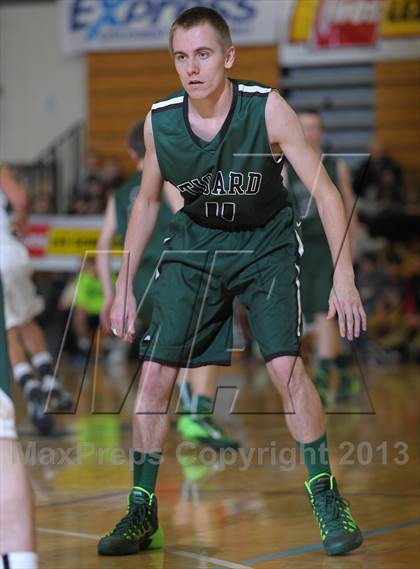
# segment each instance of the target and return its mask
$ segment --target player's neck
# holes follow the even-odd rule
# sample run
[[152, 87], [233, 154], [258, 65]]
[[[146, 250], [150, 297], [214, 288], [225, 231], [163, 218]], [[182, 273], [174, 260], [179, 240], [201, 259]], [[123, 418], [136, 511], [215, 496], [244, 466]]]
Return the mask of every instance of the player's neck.
[[233, 86], [231, 81], [226, 76], [224, 83], [221, 84], [219, 88], [210, 95], [204, 99], [193, 99], [189, 96], [189, 113], [194, 116], [204, 118], [212, 118], [225, 117], [229, 112], [231, 106], [233, 93]]

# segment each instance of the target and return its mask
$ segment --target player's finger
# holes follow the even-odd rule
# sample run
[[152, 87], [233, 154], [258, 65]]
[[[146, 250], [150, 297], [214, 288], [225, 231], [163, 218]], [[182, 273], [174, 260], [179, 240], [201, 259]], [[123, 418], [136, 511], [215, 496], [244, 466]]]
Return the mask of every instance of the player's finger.
[[361, 316], [359, 312], [359, 308], [357, 304], [353, 307], [354, 325], [354, 337], [357, 338], [360, 336], [361, 322]]
[[347, 331], [347, 339], [351, 341], [352, 339], [353, 341], [353, 332], [354, 322], [353, 313], [351, 307], [347, 306], [345, 310], [346, 325]]
[[329, 308], [327, 316], [327, 320], [334, 318], [334, 317], [336, 314], [336, 309], [333, 301], [331, 297], [330, 296], [329, 303]]
[[359, 308], [359, 313], [361, 317], [362, 323], [362, 330], [365, 331], [367, 330], [367, 318], [366, 313], [362, 305], [360, 305]]
[[340, 335], [343, 338], [347, 337], [346, 336], [346, 321], [344, 312], [337, 298], [335, 296], [334, 302], [335, 306], [338, 316], [338, 320]]

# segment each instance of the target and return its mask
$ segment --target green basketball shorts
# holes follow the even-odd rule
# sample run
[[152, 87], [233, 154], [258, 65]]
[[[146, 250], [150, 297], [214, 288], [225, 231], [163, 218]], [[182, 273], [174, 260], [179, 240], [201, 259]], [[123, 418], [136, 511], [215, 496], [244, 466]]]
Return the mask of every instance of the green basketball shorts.
[[232, 304], [236, 296], [248, 309], [248, 318], [252, 332], [266, 361], [282, 355], [298, 355], [301, 332], [301, 317], [299, 267], [300, 242], [296, 232], [294, 214], [288, 205], [272, 218], [264, 227], [230, 232], [207, 228], [197, 224], [181, 211], [176, 214], [169, 226], [164, 241], [163, 255], [153, 286], [153, 311], [150, 325], [140, 342], [140, 360], [153, 361], [177, 367], [197, 367], [207, 365], [230, 365], [232, 348]]
[[329, 298], [333, 281], [333, 267], [330, 250], [328, 244], [325, 234], [317, 236], [306, 236], [304, 230], [302, 233], [305, 250], [301, 260], [301, 279], [302, 301], [302, 309], [306, 323], [313, 323], [315, 314], [320, 313], [327, 314], [329, 307]]
[[0, 438], [16, 438], [14, 414], [14, 409], [12, 401], [10, 397], [11, 389], [11, 372], [9, 364], [6, 330], [5, 329], [3, 290], [0, 278]]

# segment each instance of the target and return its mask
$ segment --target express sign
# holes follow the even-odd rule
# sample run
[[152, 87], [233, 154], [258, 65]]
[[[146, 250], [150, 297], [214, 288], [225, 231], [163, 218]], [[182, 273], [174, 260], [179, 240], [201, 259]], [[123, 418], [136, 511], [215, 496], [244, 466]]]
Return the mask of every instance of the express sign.
[[171, 23], [181, 12], [193, 6], [201, 5], [210, 7], [221, 13], [229, 23], [235, 42], [239, 44], [266, 44], [275, 43], [276, 17], [281, 7], [279, 2], [268, 0], [212, 0], [206, 1], [190, 0], [61, 0], [61, 11], [63, 46], [66, 52], [75, 52], [99, 50], [104, 51], [122, 49], [143, 49], [164, 47], [168, 46], [168, 34]]

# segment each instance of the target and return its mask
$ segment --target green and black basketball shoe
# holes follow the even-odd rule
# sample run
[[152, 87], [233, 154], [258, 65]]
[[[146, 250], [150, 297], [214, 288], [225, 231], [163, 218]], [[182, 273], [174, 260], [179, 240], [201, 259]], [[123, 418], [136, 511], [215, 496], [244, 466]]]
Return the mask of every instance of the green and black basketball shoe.
[[215, 422], [210, 415], [186, 415], [179, 418], [177, 422], [177, 429], [183, 440], [195, 444], [200, 444], [204, 446], [208, 446], [215, 449], [225, 449], [229, 448], [234, 449], [239, 449], [239, 443], [224, 432]]
[[343, 375], [340, 379], [337, 391], [335, 397], [336, 403], [345, 403], [349, 402], [351, 398], [359, 392], [360, 388], [360, 383], [350, 374]]
[[228, 435], [217, 425], [212, 416], [212, 401], [207, 397], [203, 395], [196, 396], [192, 394], [191, 386], [186, 382], [180, 389], [181, 401], [181, 411], [182, 415], [178, 418], [176, 427], [181, 436], [184, 441], [211, 447], [215, 449], [238, 449], [240, 444]]
[[148, 550], [159, 549], [163, 547], [163, 531], [159, 525], [157, 511], [157, 502], [155, 494], [139, 487], [133, 487], [128, 498], [128, 508], [127, 513], [116, 525], [114, 529], [103, 536], [98, 543], [98, 554], [112, 556], [134, 554], [144, 550]]
[[362, 544], [363, 540], [362, 534], [351, 514], [348, 501], [341, 497], [339, 493], [337, 483], [334, 477], [328, 473], [322, 473], [315, 476], [305, 483], [306, 488], [310, 499], [313, 511], [319, 526], [323, 545], [327, 555], [340, 555], [351, 551], [357, 548]]

